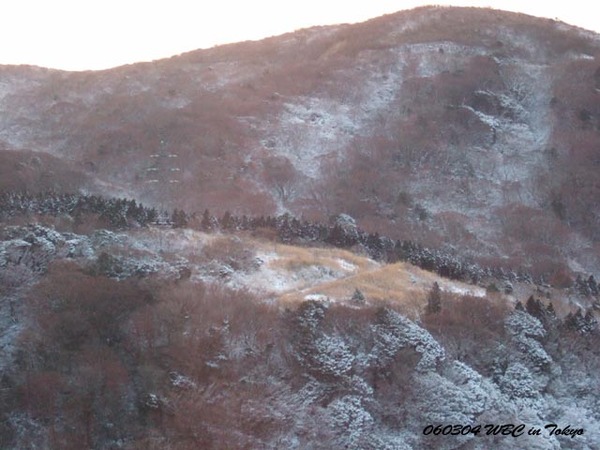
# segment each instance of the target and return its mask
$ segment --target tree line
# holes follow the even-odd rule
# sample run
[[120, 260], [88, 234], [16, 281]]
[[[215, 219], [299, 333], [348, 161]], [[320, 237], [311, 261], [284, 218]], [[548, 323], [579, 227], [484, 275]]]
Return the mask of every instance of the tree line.
[[[516, 282], [545, 284], [544, 278], [533, 276], [525, 270], [513, 271], [498, 267], [484, 267], [475, 262], [462, 259], [447, 251], [425, 247], [411, 240], [394, 240], [376, 233], [369, 233], [351, 224], [333, 218], [328, 224], [300, 219], [287, 213], [275, 216], [238, 216], [227, 211], [220, 217], [212, 214], [207, 208], [203, 213], [190, 213], [177, 208], [171, 212], [158, 210], [126, 198], [111, 198], [95, 195], [58, 193], [50, 191], [36, 194], [21, 192], [0, 192], [0, 221], [21, 214], [35, 214], [56, 216], [69, 215], [77, 222], [85, 220], [86, 215], [94, 214], [108, 227], [115, 230], [154, 225], [181, 228], [187, 227], [207, 232], [229, 232], [242, 231], [259, 232], [263, 235], [289, 244], [302, 245], [329, 245], [340, 248], [353, 248], [360, 249], [373, 259], [388, 263], [405, 261], [446, 278], [475, 283], [487, 278]], [[600, 290], [593, 276], [583, 279], [580, 275], [574, 283], [577, 293], [586, 296], [599, 296]]]
[[70, 215], [76, 222], [85, 220], [84, 215], [89, 214], [97, 215], [106, 223], [108, 228], [122, 229], [134, 226], [145, 226], [156, 223], [159, 218], [159, 212], [154, 208], [146, 207], [132, 199], [120, 198], [107, 198], [102, 196], [49, 191], [36, 194], [24, 192], [0, 192], [0, 220], [5, 220], [21, 214], [34, 214], [55, 216]]

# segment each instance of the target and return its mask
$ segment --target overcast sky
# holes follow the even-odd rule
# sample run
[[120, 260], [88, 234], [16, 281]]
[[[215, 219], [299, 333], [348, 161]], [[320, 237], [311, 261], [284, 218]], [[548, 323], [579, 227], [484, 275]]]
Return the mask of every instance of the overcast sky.
[[[370, 18], [428, 3], [414, 0], [209, 0], [100, 0], [0, 0], [0, 64], [29, 64], [71, 70], [102, 69], [124, 64], [161, 58], [200, 48], [205, 48], [224, 43], [267, 37], [310, 26], [364, 21]], [[558, 19], [587, 29], [600, 31], [600, 5], [591, 0], [547, 1], [502, 0], [458, 1], [435, 1], [430, 3], [441, 4], [487, 6]]]

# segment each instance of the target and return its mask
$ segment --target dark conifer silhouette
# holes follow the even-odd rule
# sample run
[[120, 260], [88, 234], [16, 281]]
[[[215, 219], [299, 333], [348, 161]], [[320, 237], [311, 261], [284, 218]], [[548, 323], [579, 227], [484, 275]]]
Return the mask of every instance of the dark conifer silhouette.
[[435, 281], [428, 295], [427, 301], [426, 312], [428, 314], [435, 314], [439, 313], [442, 309], [442, 305], [441, 290], [439, 284]]

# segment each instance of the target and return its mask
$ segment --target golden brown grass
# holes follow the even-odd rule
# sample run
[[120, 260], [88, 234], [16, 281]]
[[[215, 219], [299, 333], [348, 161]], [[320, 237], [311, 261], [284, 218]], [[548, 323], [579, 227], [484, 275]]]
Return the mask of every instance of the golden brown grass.
[[418, 316], [424, 306], [428, 289], [437, 277], [405, 263], [397, 263], [393, 265], [364, 267], [345, 277], [315, 285], [301, 291], [288, 292], [281, 296], [281, 301], [285, 303], [289, 302], [293, 303], [301, 301], [309, 294], [321, 294], [333, 300], [350, 300], [355, 290], [359, 289], [369, 303], [392, 303], [402, 308], [405, 313], [413, 317]]
[[[271, 266], [276, 269], [281, 269], [289, 271], [293, 271], [312, 266], [320, 266], [328, 268], [336, 272], [347, 272], [368, 270], [379, 266], [379, 264], [367, 258], [356, 255], [348, 251], [339, 249], [298, 247], [272, 243], [263, 246], [263, 250], [269, 251], [273, 251], [278, 254], [278, 259], [271, 262]], [[356, 267], [351, 271], [351, 266]]]
[[[183, 252], [195, 263], [208, 259], [225, 259], [229, 257], [238, 258], [248, 250], [254, 255], [266, 259], [261, 270], [250, 275], [260, 278], [262, 268], [271, 271], [266, 277], [272, 276], [272, 272], [279, 273], [282, 277], [291, 281], [289, 290], [276, 294], [280, 303], [285, 306], [303, 301], [309, 294], [318, 295], [329, 298], [334, 301], [350, 301], [356, 289], [360, 289], [369, 304], [392, 303], [410, 317], [418, 317], [424, 309], [428, 293], [434, 282], [438, 282], [447, 295], [451, 295], [450, 283], [453, 289], [457, 287], [472, 290], [477, 288], [458, 282], [452, 282], [407, 263], [383, 265], [363, 256], [341, 249], [313, 247], [302, 247], [287, 245], [246, 235], [236, 236], [205, 233], [190, 231], [184, 236], [180, 230], [168, 230], [164, 240], [175, 239], [197, 244], [196, 257], [188, 252]], [[321, 278], [317, 273], [313, 278], [309, 271], [305, 279], [297, 273], [313, 268], [325, 268], [335, 279], [325, 272]], [[266, 280], [265, 290], [272, 292]], [[265, 254], [273, 257], [264, 258]]]

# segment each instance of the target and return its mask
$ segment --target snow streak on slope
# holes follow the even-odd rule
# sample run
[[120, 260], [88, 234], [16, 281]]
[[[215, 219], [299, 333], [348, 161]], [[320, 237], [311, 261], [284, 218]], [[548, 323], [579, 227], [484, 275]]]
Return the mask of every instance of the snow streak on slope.
[[[348, 147], [356, 136], [368, 135], [373, 122], [377, 122], [379, 114], [385, 114], [388, 107], [395, 98], [402, 81], [403, 55], [398, 55], [393, 51], [387, 51], [383, 56], [379, 52], [365, 51], [350, 72], [339, 74], [341, 80], [328, 83], [336, 83], [338, 94], [313, 97], [286, 97], [283, 111], [276, 119], [276, 127], [271, 124], [261, 126], [268, 134], [261, 144], [274, 153], [287, 157], [292, 163], [297, 171], [310, 178], [317, 179], [321, 175], [320, 164], [327, 159], [343, 160]], [[385, 60], [387, 64], [382, 73], [380, 59]]]

